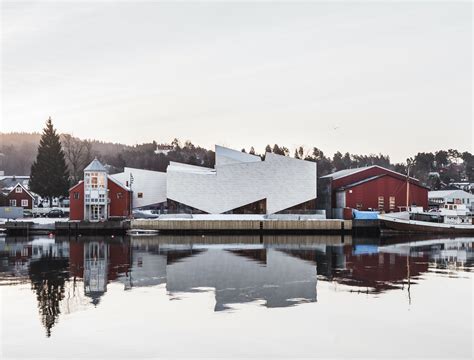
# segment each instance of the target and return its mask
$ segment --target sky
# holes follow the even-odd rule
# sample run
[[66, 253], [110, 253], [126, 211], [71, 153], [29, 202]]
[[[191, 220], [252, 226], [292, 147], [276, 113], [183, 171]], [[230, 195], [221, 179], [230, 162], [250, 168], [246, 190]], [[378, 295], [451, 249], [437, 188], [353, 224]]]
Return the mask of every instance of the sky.
[[1, 109], [0, 132], [40, 131], [50, 115], [59, 131], [80, 137], [132, 144], [154, 141], [169, 142], [175, 137], [209, 148], [218, 144], [238, 149], [254, 147], [261, 153], [267, 143], [294, 148], [298, 146], [317, 147], [331, 155], [337, 150], [359, 154], [378, 153], [389, 154], [393, 161], [402, 161], [418, 152], [452, 148], [471, 152], [473, 148], [472, 88], [473, 8], [471, 2], [352, 1], [320, 2], [255, 2], [61, 1], [24, 2], [26, 1], [1, 1]]

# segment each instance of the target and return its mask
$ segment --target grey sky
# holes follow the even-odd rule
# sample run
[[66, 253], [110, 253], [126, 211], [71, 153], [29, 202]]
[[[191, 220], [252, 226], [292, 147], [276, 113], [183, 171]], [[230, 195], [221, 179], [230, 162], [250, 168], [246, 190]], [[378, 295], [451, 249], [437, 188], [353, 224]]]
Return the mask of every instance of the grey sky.
[[268, 142], [293, 147], [301, 145], [318, 147], [330, 154], [337, 150], [359, 153], [383, 152], [400, 162], [416, 152], [450, 148], [472, 151], [472, 6], [470, 2], [363, 2], [247, 3], [119, 2], [17, 2], [2, 1], [2, 94], [1, 131], [40, 131], [49, 115], [60, 132], [71, 132], [77, 136], [131, 144], [155, 140], [165, 143], [175, 137], [208, 147], [216, 143], [238, 148], [254, 146], [260, 152]]

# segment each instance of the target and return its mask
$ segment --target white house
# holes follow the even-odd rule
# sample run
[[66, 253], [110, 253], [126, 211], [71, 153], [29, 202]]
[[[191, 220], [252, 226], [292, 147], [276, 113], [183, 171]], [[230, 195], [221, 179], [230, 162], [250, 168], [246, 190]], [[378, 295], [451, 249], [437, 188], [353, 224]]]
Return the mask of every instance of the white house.
[[474, 207], [474, 195], [462, 190], [458, 190], [448, 190], [432, 191], [428, 192], [428, 199], [430, 203], [435, 204], [453, 203], [454, 204], [464, 204], [473, 211]]

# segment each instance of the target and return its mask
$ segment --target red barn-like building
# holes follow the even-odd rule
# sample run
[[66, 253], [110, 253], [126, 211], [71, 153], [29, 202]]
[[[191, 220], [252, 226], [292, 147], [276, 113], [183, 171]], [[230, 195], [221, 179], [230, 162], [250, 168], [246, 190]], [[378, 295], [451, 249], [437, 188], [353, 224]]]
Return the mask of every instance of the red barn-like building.
[[[108, 210], [107, 213], [109, 218], [124, 218], [131, 215], [131, 192], [128, 188], [107, 175]], [[84, 181], [81, 181], [69, 190], [70, 208], [70, 220], [85, 220], [84, 211]]]
[[407, 176], [379, 166], [375, 165], [368, 167], [342, 170], [320, 178], [321, 185], [319, 186], [321, 194], [318, 194], [318, 201], [325, 202], [326, 208], [329, 208], [332, 217], [342, 217], [343, 209], [348, 208], [363, 210], [377, 210], [381, 212], [394, 212], [399, 211], [399, 208], [407, 205], [407, 185], [409, 188], [409, 205], [416, 205], [424, 208], [428, 208], [428, 188], [421, 185], [417, 179], [409, 178], [407, 182]]
[[7, 194], [7, 202], [9, 206], [14, 207], [22, 207], [25, 209], [33, 209], [34, 197], [29, 190], [20, 183], [19, 183]]

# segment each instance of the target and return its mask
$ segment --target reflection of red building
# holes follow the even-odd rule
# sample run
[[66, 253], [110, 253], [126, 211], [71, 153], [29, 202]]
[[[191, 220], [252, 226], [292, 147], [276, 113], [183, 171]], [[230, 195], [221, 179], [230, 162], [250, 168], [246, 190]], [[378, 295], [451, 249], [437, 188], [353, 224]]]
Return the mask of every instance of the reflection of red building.
[[414, 256], [410, 256], [405, 254], [378, 252], [358, 255], [353, 253], [353, 249], [348, 246], [345, 250], [346, 267], [344, 272], [339, 275], [335, 280], [340, 283], [348, 285], [373, 288], [375, 292], [379, 292], [390, 289], [395, 288], [397, 283], [401, 283], [409, 278], [413, 278], [419, 276], [420, 274], [428, 271], [429, 258], [428, 254]]
[[418, 276], [422, 273], [428, 271], [429, 254], [408, 256], [404, 254], [379, 252], [377, 245], [369, 245], [371, 252], [357, 254], [357, 249], [350, 245], [344, 246], [326, 247], [326, 251], [285, 249], [280, 250], [287, 254], [316, 264], [318, 274], [327, 280], [334, 281], [345, 285], [365, 288], [369, 288], [374, 292], [382, 292], [388, 290], [397, 288], [397, 285], [405, 281], [409, 278], [413, 278]]
[[97, 241], [77, 242], [71, 241], [70, 246], [70, 272], [72, 276], [84, 279], [85, 289], [86, 295], [92, 297], [94, 304], [97, 304], [101, 296], [106, 290], [106, 286], [109, 281], [116, 280], [121, 274], [128, 273], [130, 268], [130, 248], [129, 244], [119, 244], [107, 243], [103, 241]]

